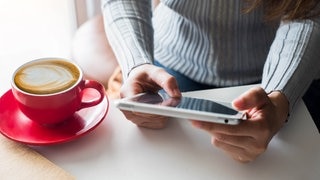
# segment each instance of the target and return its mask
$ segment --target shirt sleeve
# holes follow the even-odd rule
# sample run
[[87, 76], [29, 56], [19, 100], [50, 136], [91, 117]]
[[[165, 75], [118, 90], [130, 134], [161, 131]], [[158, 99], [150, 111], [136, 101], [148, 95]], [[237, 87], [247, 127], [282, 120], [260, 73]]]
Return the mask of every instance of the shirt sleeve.
[[109, 42], [122, 69], [124, 78], [126, 79], [130, 71], [134, 68], [140, 65], [153, 62], [153, 38], [152, 15], [152, 8], [150, 0], [102, 0], [102, 8], [104, 19], [104, 23], [105, 29]]
[[311, 19], [281, 22], [274, 40], [269, 52], [264, 68], [261, 86], [269, 93], [273, 91], [280, 91], [285, 94], [289, 102], [290, 108], [290, 112], [295, 106], [296, 102], [300, 99], [320, 70], [320, 51], [319, 47], [320, 43], [320, 20], [319, 19]]

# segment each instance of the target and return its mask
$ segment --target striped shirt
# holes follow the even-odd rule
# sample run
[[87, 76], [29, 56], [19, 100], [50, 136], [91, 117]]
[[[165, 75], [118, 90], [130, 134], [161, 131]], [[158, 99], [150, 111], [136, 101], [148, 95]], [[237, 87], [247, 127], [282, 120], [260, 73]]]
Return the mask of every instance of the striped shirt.
[[248, 84], [262, 80], [261, 86], [265, 89], [267, 93], [277, 90], [283, 92], [289, 100], [291, 109], [306, 90], [320, 68], [320, 52], [317, 48], [320, 44], [320, 19], [311, 19], [270, 24], [264, 22], [262, 8], [247, 14], [241, 13], [246, 4], [240, 0], [162, 0], [153, 13], [150, 0], [105, 0], [102, 4], [107, 36], [124, 73], [124, 79], [132, 69], [144, 63], [152, 63], [155, 59], [165, 66], [177, 71], [198, 82], [219, 87], [234, 86]]

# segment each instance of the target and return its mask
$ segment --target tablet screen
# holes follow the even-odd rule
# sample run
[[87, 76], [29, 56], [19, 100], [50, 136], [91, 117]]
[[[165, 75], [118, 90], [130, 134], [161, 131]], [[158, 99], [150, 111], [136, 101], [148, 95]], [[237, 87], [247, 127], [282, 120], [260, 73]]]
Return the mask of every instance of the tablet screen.
[[136, 102], [151, 104], [159, 105], [163, 106], [167, 106], [184, 109], [195, 110], [199, 111], [216, 113], [220, 114], [233, 115], [239, 114], [237, 113], [239, 112], [231, 108], [231, 104], [230, 103], [227, 107], [227, 104], [223, 105], [223, 103], [217, 102], [210, 100], [197, 98], [187, 97], [184, 96], [180, 98], [173, 98], [163, 92], [159, 92], [161, 93], [147, 93], [140, 95], [142, 96], [137, 96], [129, 100]]

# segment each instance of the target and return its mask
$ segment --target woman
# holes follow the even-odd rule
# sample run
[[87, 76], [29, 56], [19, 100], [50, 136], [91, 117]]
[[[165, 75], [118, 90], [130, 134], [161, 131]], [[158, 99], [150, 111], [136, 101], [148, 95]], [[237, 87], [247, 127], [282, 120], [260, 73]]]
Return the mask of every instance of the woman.
[[[261, 87], [252, 88], [233, 101], [234, 108], [247, 112], [250, 119], [236, 126], [209, 123], [192, 120], [193, 125], [208, 132], [212, 137], [212, 143], [236, 160], [242, 162], [252, 161], [265, 151], [271, 139], [281, 128], [286, 121], [289, 113], [294, 107], [296, 102], [303, 94], [315, 76], [320, 63], [317, 59], [320, 55], [317, 47], [320, 42], [320, 21], [316, 18], [319, 2], [312, 0], [254, 0], [250, 1], [218, 0], [205, 0], [201, 1], [187, 0], [163, 0], [152, 13], [150, 1], [146, 0], [103, 0], [103, 10], [106, 33], [109, 41], [122, 70], [124, 82], [121, 91], [122, 98], [146, 91], [156, 91], [163, 89], [170, 95], [174, 97], [181, 97], [181, 91], [185, 91], [219, 87], [236, 86], [261, 82]], [[126, 118], [140, 126], [151, 128], [164, 128], [167, 118], [139, 115], [124, 111]]]

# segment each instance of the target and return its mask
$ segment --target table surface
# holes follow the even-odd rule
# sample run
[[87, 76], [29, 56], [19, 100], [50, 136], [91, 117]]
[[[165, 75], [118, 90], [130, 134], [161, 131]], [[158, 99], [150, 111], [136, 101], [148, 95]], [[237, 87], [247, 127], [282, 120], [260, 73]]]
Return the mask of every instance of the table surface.
[[[68, 171], [79, 179], [98, 179], [102, 177], [113, 179], [235, 179], [291, 179], [317, 179], [320, 175], [319, 169], [320, 151], [319, 134], [304, 104], [300, 102], [296, 110], [292, 114], [290, 122], [272, 139], [266, 152], [253, 162], [248, 164], [238, 163], [227, 156], [220, 150], [210, 145], [210, 136], [204, 132], [192, 127], [189, 121], [178, 119], [172, 119], [169, 123], [167, 128], [160, 130], [152, 130], [138, 127], [126, 120], [120, 111], [114, 107], [111, 100], [109, 112], [101, 125], [90, 134], [84, 137], [69, 143], [47, 147], [33, 147], [39, 152], [56, 164]], [[243, 87], [228, 88], [191, 92], [184, 94], [193, 97], [208, 98], [221, 101], [232, 100], [251, 86], [241, 86]]]
[[[73, 0], [30, 0], [26, 1], [16, 0], [10, 1], [4, 0], [0, 0], [0, 25], [1, 23], [0, 33], [0, 96], [10, 88], [11, 75], [16, 68], [25, 62], [35, 59], [45, 57], [56, 57], [71, 58], [71, 47], [73, 35], [76, 30], [76, 24]], [[30, 148], [15, 142], [11, 141], [0, 135], [0, 179], [49, 179], [70, 179], [70, 174]]]
[[[303, 102], [298, 103], [297, 109], [291, 115], [291, 120], [272, 140], [267, 151], [254, 162], [247, 164], [238, 163], [228, 157], [221, 151], [210, 144], [210, 136], [204, 132], [192, 127], [188, 121], [173, 118], [169, 123], [167, 128], [160, 130], [154, 130], [139, 128], [125, 119], [119, 110], [115, 108], [111, 100], [109, 112], [103, 122], [91, 133], [77, 140], [64, 144], [31, 148], [72, 174], [78, 179], [236, 179], [319, 179], [320, 151], [319, 134]], [[0, 91], [1, 95], [10, 88], [11, 75], [16, 68], [24, 62], [41, 57], [56, 56], [68, 58], [74, 27], [71, 23], [75, 21], [70, 16], [70, 1], [58, 0], [31, 0], [29, 1], [1, 1], [0, 22], [4, 25], [0, 29], [0, 60]], [[211, 98], [224, 101], [231, 100], [249, 88], [248, 86], [234, 88], [220, 89], [185, 93], [190, 96]]]

